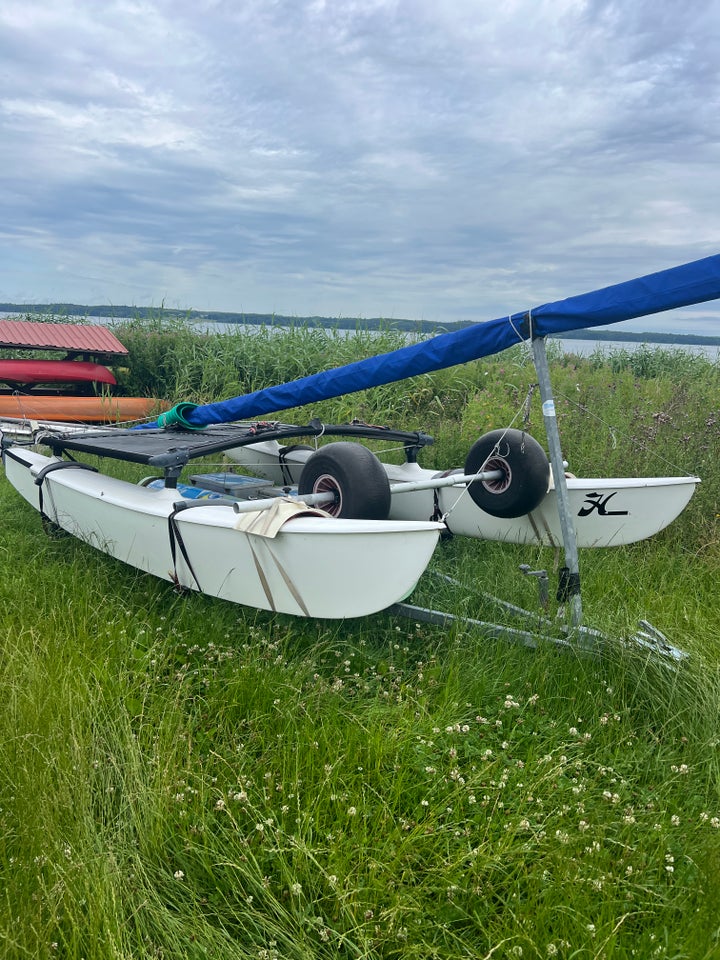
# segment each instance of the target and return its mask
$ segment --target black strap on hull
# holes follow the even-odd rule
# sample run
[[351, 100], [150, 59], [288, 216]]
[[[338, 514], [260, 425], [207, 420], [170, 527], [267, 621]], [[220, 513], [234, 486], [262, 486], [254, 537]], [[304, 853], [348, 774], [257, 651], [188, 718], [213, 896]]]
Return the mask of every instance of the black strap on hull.
[[98, 472], [97, 468], [81, 462], [72, 460], [68, 461], [58, 461], [52, 462], [40, 470], [34, 478], [34, 483], [39, 487], [38, 496], [38, 507], [44, 529], [48, 530], [57, 525], [56, 521], [51, 520], [44, 511], [43, 485], [47, 475], [58, 470], [69, 468], [85, 470], [96, 473]]
[[215, 500], [189, 501], [185, 500], [174, 503], [172, 512], [168, 515], [168, 533], [173, 567], [172, 578], [177, 590], [181, 591], [185, 589], [180, 583], [177, 571], [177, 551], [179, 550], [189, 571], [193, 578], [199, 592], [203, 593], [201, 585], [192, 565], [187, 549], [177, 522], [177, 516], [186, 510], [196, 507], [219, 506], [227, 506], [231, 501], [223, 500]]

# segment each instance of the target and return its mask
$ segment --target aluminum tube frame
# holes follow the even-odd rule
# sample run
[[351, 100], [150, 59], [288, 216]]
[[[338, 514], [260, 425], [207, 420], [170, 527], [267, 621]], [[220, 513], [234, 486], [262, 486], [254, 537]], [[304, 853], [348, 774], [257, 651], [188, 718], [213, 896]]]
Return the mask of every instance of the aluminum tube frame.
[[576, 534], [573, 518], [571, 514], [555, 406], [551, 383], [544, 337], [536, 337], [531, 340], [534, 360], [542, 402], [542, 411], [548, 442], [554, 482], [566, 564], [572, 581], [576, 581], [577, 589], [569, 596], [570, 620], [571, 627], [580, 627], [583, 621], [582, 604], [579, 582], [579, 561]]

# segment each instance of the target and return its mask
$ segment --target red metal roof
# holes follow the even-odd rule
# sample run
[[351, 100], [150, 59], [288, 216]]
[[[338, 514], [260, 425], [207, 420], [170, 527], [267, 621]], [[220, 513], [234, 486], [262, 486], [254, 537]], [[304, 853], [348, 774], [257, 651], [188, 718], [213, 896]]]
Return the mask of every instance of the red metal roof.
[[129, 352], [116, 337], [105, 327], [93, 324], [77, 324], [51, 323], [0, 319], [0, 348], [54, 349], [75, 351], [91, 354], [126, 356]]

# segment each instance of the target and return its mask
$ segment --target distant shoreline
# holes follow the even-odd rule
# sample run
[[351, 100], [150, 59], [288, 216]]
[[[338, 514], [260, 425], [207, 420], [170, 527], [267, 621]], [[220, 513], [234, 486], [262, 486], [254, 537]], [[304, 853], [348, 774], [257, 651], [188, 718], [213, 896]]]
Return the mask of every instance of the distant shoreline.
[[[369, 318], [305, 316], [291, 316], [276, 314], [241, 313], [171, 309], [163, 307], [139, 307], [127, 305], [83, 305], [68, 303], [46, 304], [28, 304], [0, 303], [0, 313], [63, 318], [106, 318], [120, 320], [143, 319], [158, 317], [204, 323], [243, 324], [254, 326], [304, 326], [350, 330], [359, 329], [375, 330], [390, 329], [418, 333], [442, 333], [456, 331], [470, 326], [471, 322], [438, 323], [379, 317]], [[618, 327], [612, 330], [575, 330], [551, 336], [551, 339], [660, 344], [675, 346], [720, 346], [720, 336], [651, 332], [636, 332], [624, 331]]]
[[551, 335], [551, 338], [566, 340], [643, 343], [664, 344], [678, 346], [720, 346], [720, 336], [714, 336], [698, 334], [675, 334], [656, 332], [636, 332], [616, 330], [609, 331], [593, 329], [569, 331], [558, 335]]

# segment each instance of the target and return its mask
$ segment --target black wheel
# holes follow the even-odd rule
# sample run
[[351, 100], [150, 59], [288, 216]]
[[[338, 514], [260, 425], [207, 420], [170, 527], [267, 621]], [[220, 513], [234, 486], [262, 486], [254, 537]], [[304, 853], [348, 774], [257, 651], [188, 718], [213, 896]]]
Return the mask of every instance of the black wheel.
[[485, 470], [502, 470], [502, 477], [496, 480], [471, 482], [469, 492], [476, 505], [492, 516], [507, 519], [523, 516], [538, 507], [548, 491], [550, 472], [548, 459], [542, 447], [534, 438], [519, 430], [493, 431], [480, 437], [471, 448], [465, 462], [465, 473], [469, 475]]
[[336, 496], [336, 502], [321, 505], [324, 510], [339, 518], [366, 519], [387, 519], [389, 513], [391, 496], [388, 478], [379, 460], [371, 451], [359, 444], [341, 441], [325, 445], [310, 457], [303, 468], [298, 488], [299, 494], [333, 492]]

